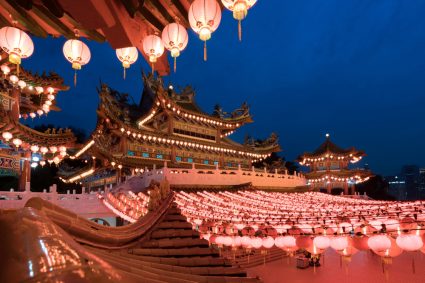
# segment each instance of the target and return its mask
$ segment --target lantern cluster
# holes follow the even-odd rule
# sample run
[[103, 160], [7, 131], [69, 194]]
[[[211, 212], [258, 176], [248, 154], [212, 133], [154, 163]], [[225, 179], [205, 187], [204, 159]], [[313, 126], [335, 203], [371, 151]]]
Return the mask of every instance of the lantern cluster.
[[24, 141], [17, 137], [14, 138], [12, 133], [6, 131], [2, 133], [1, 137], [5, 143], [11, 143], [17, 150], [22, 147], [23, 148], [28, 149], [34, 154], [38, 153], [42, 155], [43, 160], [33, 160], [31, 167], [37, 167], [38, 163], [42, 166], [46, 165], [46, 160], [50, 164], [55, 163], [56, 165], [60, 163], [65, 156], [67, 156], [67, 148], [64, 146], [46, 146], [34, 144], [29, 144], [24, 142]]
[[[38, 115], [40, 116], [45, 113], [47, 114], [50, 110], [50, 106], [52, 105], [55, 98], [55, 90], [52, 86], [44, 87], [40, 85], [35, 85], [30, 82], [26, 82], [24, 79], [20, 79], [17, 75], [9, 75], [8, 79], [14, 87], [20, 87], [21, 91], [26, 93], [39, 95], [40, 96], [45, 95], [46, 96], [40, 108], [34, 112], [27, 113], [22, 115], [21, 117], [25, 119], [29, 117], [33, 119]], [[10, 73], [10, 69], [7, 65], [3, 64], [0, 69], [6, 79], [9, 73]]]

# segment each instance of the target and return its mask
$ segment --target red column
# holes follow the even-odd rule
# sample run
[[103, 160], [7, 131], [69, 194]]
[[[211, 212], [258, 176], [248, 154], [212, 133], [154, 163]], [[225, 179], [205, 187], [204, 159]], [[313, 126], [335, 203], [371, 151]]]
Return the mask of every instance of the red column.
[[12, 115], [10, 116], [16, 121], [20, 120], [19, 119], [20, 109], [20, 92], [18, 87], [14, 87], [12, 90], [12, 98], [14, 98], [14, 101], [11, 112]]
[[25, 158], [23, 165], [22, 170], [20, 173], [19, 182], [19, 190], [24, 192], [27, 181], [28, 182], [30, 182], [31, 176], [31, 167], [30, 165], [31, 153], [30, 151], [26, 151], [23, 155], [23, 158]]

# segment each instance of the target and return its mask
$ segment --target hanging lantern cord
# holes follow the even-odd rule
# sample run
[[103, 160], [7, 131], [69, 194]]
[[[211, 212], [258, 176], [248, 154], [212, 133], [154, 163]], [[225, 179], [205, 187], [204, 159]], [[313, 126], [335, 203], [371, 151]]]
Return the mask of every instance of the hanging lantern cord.
[[74, 87], [76, 87], [77, 81], [77, 71], [75, 68], [74, 73]]
[[242, 31], [241, 20], [239, 20], [238, 23], [238, 31], [239, 41], [242, 41]]
[[205, 40], [204, 43], [204, 61], [207, 61], [207, 44]]
[[126, 78], [126, 69], [127, 68], [123, 67], [123, 75], [124, 81]]
[[176, 57], [174, 57], [174, 73], [176, 73]]

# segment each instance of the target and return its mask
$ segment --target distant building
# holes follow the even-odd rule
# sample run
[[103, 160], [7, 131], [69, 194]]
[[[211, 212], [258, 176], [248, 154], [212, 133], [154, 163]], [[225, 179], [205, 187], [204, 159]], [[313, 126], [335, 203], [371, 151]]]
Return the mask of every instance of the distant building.
[[393, 196], [398, 200], [406, 200], [406, 192], [405, 179], [400, 176], [388, 176], [383, 179], [388, 182], [389, 186], [388, 193]]
[[404, 165], [401, 170], [400, 176], [404, 179], [405, 183], [406, 197], [407, 200], [419, 199], [419, 183], [420, 171], [418, 166], [416, 165]]

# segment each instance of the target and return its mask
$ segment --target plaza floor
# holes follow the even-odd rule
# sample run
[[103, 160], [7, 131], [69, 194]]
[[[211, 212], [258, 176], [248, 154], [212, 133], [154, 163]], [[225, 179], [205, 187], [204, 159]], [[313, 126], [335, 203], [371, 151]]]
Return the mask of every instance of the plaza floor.
[[259, 276], [266, 283], [279, 283], [283, 282], [300, 283], [308, 282], [311, 283], [377, 283], [425, 283], [425, 256], [422, 252], [405, 253], [393, 259], [391, 264], [384, 265], [386, 271], [384, 274], [382, 261], [380, 257], [370, 252], [359, 252], [353, 256], [350, 262], [342, 260], [336, 252], [329, 250], [325, 255], [321, 266], [315, 269], [311, 267], [304, 269], [300, 269], [296, 268], [296, 259], [292, 258], [288, 259], [286, 258], [248, 269], [249, 276]]

